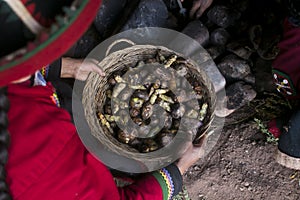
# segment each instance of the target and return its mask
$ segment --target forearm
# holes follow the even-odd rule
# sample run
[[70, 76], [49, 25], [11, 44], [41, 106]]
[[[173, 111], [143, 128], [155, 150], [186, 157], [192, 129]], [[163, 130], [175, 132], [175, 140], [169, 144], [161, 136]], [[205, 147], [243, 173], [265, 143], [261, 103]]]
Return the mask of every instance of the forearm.
[[75, 78], [76, 70], [77, 69], [79, 68], [82, 63], [82, 60], [80, 59], [75, 59], [64, 57], [62, 57], [61, 60], [61, 66], [60, 77], [63, 78]]
[[74, 74], [76, 73], [76, 69], [81, 65], [82, 61], [82, 60], [75, 59], [62, 57], [56, 60], [52, 63], [50, 65], [46, 66], [41, 69], [42, 74], [46, 80], [50, 81], [57, 80], [61, 78], [74, 78]]

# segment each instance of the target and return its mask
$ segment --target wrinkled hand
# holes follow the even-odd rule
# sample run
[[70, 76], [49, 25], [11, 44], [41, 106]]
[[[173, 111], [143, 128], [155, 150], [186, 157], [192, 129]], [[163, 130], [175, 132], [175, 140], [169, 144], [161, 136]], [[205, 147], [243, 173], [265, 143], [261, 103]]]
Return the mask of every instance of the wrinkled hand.
[[78, 80], [85, 81], [87, 78], [90, 72], [95, 72], [101, 75], [102, 76], [106, 75], [105, 74], [100, 67], [96, 64], [97, 62], [96, 60], [92, 59], [87, 60], [84, 62], [83, 63], [83, 59], [63, 58], [62, 58], [61, 77], [62, 78], [74, 78]]
[[[193, 4], [191, 9], [190, 12], [190, 18], [197, 18], [201, 17], [201, 16], [210, 5], [212, 4], [213, 0], [193, 0]], [[185, 0], [181, 0], [183, 1]]]
[[207, 142], [207, 137], [205, 136], [204, 135], [197, 146], [195, 146], [191, 143], [187, 150], [186, 151], [176, 164], [180, 171], [182, 175], [187, 171], [189, 167], [190, 167], [194, 164], [201, 158], [205, 155], [205, 149]]

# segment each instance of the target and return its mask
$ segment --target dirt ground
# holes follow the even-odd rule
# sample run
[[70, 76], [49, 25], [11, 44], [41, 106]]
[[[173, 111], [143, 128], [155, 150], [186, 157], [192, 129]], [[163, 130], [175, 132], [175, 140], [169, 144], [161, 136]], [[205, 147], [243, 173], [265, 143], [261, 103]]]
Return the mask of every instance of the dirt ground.
[[299, 172], [285, 168], [275, 162], [274, 156], [277, 150], [276, 144], [266, 142], [266, 136], [257, 128], [257, 124], [252, 120], [234, 125], [225, 125], [240, 113], [238, 111], [230, 116], [227, 120], [217, 144], [211, 152], [202, 160], [197, 163], [194, 167], [189, 170], [184, 178], [185, 186], [188, 192], [189, 197], [193, 200], [232, 200], [236, 199], [251, 200], [261, 199], [272, 200], [293, 200], [300, 199], [300, 185]]

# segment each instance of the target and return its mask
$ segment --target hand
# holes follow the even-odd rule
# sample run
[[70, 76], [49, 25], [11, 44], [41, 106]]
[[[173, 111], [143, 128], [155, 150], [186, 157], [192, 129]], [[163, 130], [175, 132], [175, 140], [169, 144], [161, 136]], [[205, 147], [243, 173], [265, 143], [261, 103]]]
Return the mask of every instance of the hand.
[[61, 77], [64, 78], [74, 78], [78, 80], [85, 81], [87, 78], [90, 72], [95, 72], [101, 75], [101, 76], [105, 76], [105, 74], [100, 67], [96, 64], [98, 62], [94, 59], [90, 59], [83, 62], [83, 59], [63, 58], [62, 58]]
[[207, 137], [208, 136], [204, 135], [197, 146], [195, 146], [191, 143], [189, 147], [188, 147], [186, 151], [176, 164], [178, 168], [182, 175], [187, 171], [189, 167], [190, 167], [195, 163], [201, 158], [203, 157], [205, 153], [205, 149], [207, 142]]
[[[190, 11], [190, 18], [197, 18], [201, 17], [201, 16], [208, 7], [212, 4], [213, 0], [193, 0], [193, 5]], [[181, 0], [183, 1], [185, 0]]]

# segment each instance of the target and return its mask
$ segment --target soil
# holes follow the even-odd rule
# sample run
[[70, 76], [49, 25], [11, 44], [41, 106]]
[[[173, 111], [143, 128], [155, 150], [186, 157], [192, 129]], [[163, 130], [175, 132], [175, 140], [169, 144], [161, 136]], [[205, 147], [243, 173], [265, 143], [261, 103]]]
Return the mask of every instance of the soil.
[[[269, 200], [295, 200], [300, 199], [300, 171], [297, 171], [283, 167], [276, 162], [275, 157], [277, 150], [277, 143], [268, 143], [266, 135], [259, 129], [257, 123], [254, 121], [255, 109], [248, 108], [244, 109], [240, 109], [228, 116], [225, 121], [225, 125], [216, 144], [209, 154], [192, 167], [189, 170], [184, 177], [184, 184], [190, 199], [195, 200], [256, 200], [260, 199]], [[255, 77], [255, 89], [260, 94], [265, 91], [274, 91], [271, 73], [271, 62], [260, 59], [252, 59], [253, 64], [252, 71]], [[270, 7], [275, 1], [256, 1], [248, 1], [254, 4], [249, 8], [250, 16], [253, 16], [253, 8], [259, 13], [260, 9], [269, 8], [275, 12], [278, 6]], [[261, 116], [256, 117], [265, 122], [269, 119], [280, 112], [280, 103], [274, 103], [270, 108], [275, 110], [265, 113], [260, 112]], [[263, 17], [257, 17], [256, 21], [259, 25], [263, 23]], [[232, 2], [247, 2], [245, 1], [229, 1]], [[277, 25], [280, 20], [275, 21]], [[279, 16], [278, 12], [275, 16]], [[240, 120], [244, 118], [248, 120]], [[260, 13], [267, 13], [263, 11]]]
[[261, 199], [272, 200], [293, 200], [300, 199], [300, 185], [299, 172], [284, 167], [276, 163], [274, 156], [277, 150], [277, 143], [267, 143], [265, 135], [257, 128], [257, 124], [251, 120], [233, 125], [228, 125], [228, 123], [232, 124], [234, 118], [241, 114], [239, 110], [227, 118], [226, 122], [217, 144], [209, 154], [202, 160], [201, 160], [187, 172], [184, 178], [185, 186], [188, 192], [189, 197], [193, 200], [217, 200], [221, 199], [226, 200], [232, 200], [236, 199], [251, 200]]

